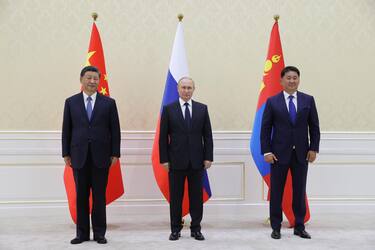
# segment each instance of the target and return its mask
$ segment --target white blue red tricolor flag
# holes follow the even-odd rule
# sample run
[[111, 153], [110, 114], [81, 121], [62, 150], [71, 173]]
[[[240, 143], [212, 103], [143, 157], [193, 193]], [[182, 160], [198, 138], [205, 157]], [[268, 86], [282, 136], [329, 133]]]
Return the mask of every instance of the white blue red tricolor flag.
[[[160, 163], [159, 150], [159, 145], [160, 119], [163, 106], [167, 105], [178, 100], [179, 97], [177, 89], [177, 84], [178, 80], [185, 76], [189, 76], [186, 54], [185, 50], [183, 30], [182, 21], [179, 21], [174, 41], [171, 58], [164, 91], [160, 112], [159, 112], [154, 141], [152, 152], [152, 161], [155, 178], [158, 185], [165, 198], [169, 201], [169, 187], [168, 172], [164, 169]], [[211, 197], [211, 193], [207, 171], [204, 169], [203, 182], [203, 202], [207, 201]], [[185, 186], [182, 211], [183, 217], [189, 213], [189, 205], [187, 183], [185, 181]]]
[[[275, 18], [275, 22], [272, 29], [271, 34], [267, 58], [265, 64], [263, 76], [263, 80], [261, 84], [260, 92], [254, 121], [251, 139], [250, 143], [250, 147], [253, 159], [259, 171], [268, 187], [270, 187], [270, 164], [264, 161], [263, 153], [261, 153], [260, 138], [260, 133], [263, 113], [265, 108], [266, 102], [268, 98], [279, 93], [283, 89], [280, 83], [280, 76], [281, 72], [284, 67], [284, 61], [280, 38], [277, 18]], [[291, 227], [295, 225], [295, 220], [292, 207], [292, 186], [291, 173], [289, 172], [285, 186], [282, 207]], [[306, 211], [305, 222], [309, 220], [310, 216], [309, 208], [306, 195]]]

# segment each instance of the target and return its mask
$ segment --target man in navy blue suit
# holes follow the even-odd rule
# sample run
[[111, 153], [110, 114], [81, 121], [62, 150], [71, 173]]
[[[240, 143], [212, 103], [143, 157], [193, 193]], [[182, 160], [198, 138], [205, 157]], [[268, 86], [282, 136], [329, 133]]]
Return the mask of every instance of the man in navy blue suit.
[[306, 210], [305, 196], [308, 167], [308, 163], [314, 161], [319, 150], [320, 132], [318, 115], [314, 99], [313, 97], [297, 90], [300, 82], [300, 72], [295, 66], [286, 66], [281, 73], [281, 84], [284, 90], [280, 93], [268, 99], [263, 114], [261, 132], [261, 150], [264, 155], [265, 161], [271, 164], [270, 214], [272, 232], [271, 237], [275, 239], [281, 239], [280, 233], [282, 218], [282, 200], [284, 188], [288, 171], [290, 168], [292, 177], [293, 197], [292, 205], [295, 218], [294, 234], [304, 238], [310, 239], [312, 237], [305, 231], [304, 221]]
[[182, 215], [182, 204], [183, 200], [185, 179], [187, 178], [188, 182], [188, 187], [190, 215], [192, 219], [190, 228], [191, 232], [191, 236], [197, 240], [203, 240], [205, 239], [201, 231], [201, 222], [203, 214], [203, 195], [202, 186], [203, 170], [210, 168], [213, 158], [213, 146], [212, 131], [207, 105], [191, 100], [195, 87], [194, 81], [189, 77], [182, 77], [178, 82], [178, 86], [179, 100], [163, 107], [160, 125], [159, 150], [160, 158], [160, 162], [169, 173], [170, 210], [171, 232], [169, 240], [178, 240], [180, 236]]
[[116, 104], [112, 98], [101, 95], [97, 92], [100, 77], [100, 73], [98, 69], [92, 66], [88, 66], [81, 69], [80, 80], [82, 87], [82, 92], [67, 98], [65, 102], [62, 133], [62, 155], [66, 164], [72, 166], [74, 176], [77, 198], [76, 202], [77, 214], [76, 236], [71, 242], [71, 244], [79, 244], [90, 239], [89, 197], [92, 190], [92, 212], [91, 219], [94, 236], [94, 240], [101, 244], [108, 243], [105, 237], [106, 227], [106, 188], [108, 180], [109, 167], [116, 162], [120, 156], [120, 128], [118, 114]]

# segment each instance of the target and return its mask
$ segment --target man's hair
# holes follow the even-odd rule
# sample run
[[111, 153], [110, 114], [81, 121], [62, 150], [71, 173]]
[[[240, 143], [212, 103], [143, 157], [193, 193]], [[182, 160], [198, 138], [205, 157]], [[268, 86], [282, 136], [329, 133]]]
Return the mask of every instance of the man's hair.
[[281, 78], [284, 77], [285, 74], [291, 71], [296, 72], [298, 76], [300, 76], [300, 72], [297, 67], [293, 66], [286, 66], [281, 72]]
[[194, 80], [190, 77], [186, 76], [181, 77], [178, 81], [178, 85], [179, 85], [181, 81], [187, 79], [187, 80], [191, 80], [193, 83], [194, 86], [195, 84]]
[[99, 69], [93, 66], [86, 66], [81, 70], [80, 77], [83, 77], [84, 76], [86, 72], [94, 72], [98, 73], [100, 79], [101, 74], [99, 70], [97, 70]]

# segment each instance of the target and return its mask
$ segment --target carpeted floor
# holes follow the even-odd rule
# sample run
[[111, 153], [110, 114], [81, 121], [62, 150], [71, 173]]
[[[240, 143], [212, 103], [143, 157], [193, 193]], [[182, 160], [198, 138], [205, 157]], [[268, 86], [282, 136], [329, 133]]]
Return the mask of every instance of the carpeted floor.
[[213, 207], [206, 207], [202, 226], [202, 232], [207, 239], [202, 242], [197, 241], [190, 237], [188, 224], [183, 230], [181, 239], [175, 242], [168, 241], [169, 231], [169, 215], [167, 207], [157, 208], [154, 214], [150, 214], [141, 209], [134, 208], [130, 210], [123, 206], [110, 206], [107, 210], [108, 218], [107, 245], [100, 245], [93, 241], [83, 243], [79, 245], [72, 245], [68, 242], [74, 237], [75, 228], [69, 217], [67, 207], [63, 206], [40, 206], [22, 207], [0, 206], [0, 250], [25, 249], [35, 249], [39, 250], [48, 249], [126, 249], [130, 250], [147, 249], [153, 250], [158, 249], [166, 250], [171, 249], [203, 249], [207, 250], [260, 249], [356, 249], [366, 250], [375, 249], [375, 204], [336, 204], [332, 205], [320, 204], [311, 205], [312, 219], [305, 229], [313, 236], [311, 240], [302, 239], [293, 235], [293, 230], [283, 226], [281, 240], [274, 240], [270, 238], [271, 229], [266, 222], [268, 207], [263, 205], [255, 206], [243, 206], [239, 209], [230, 209], [224, 210]]

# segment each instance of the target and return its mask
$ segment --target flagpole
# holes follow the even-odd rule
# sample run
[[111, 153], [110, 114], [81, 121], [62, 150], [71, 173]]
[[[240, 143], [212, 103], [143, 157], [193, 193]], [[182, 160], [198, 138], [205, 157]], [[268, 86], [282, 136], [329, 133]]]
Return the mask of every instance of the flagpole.
[[[280, 15], [276, 14], [273, 16], [274, 21], [278, 23], [279, 18], [280, 20]], [[271, 224], [270, 217], [267, 217], [265, 220], [265, 224], [268, 225], [270, 225]]]
[[[184, 19], [184, 15], [181, 13], [177, 15], [178, 21], [178, 22], [182, 22], [182, 19]], [[185, 222], [186, 222], [184, 217], [182, 217], [181, 220], [181, 226], [185, 226]]]
[[[184, 17], [185, 16], [181, 13], [177, 15], [177, 17], [179, 21], [179, 22], [183, 22], [182, 21]], [[186, 221], [185, 220], [183, 216], [181, 219], [181, 226], [183, 227], [184, 226]]]

